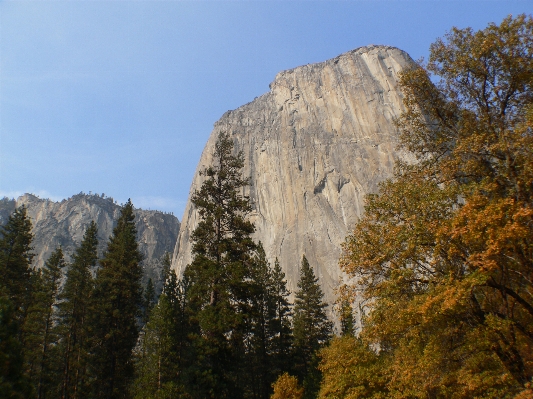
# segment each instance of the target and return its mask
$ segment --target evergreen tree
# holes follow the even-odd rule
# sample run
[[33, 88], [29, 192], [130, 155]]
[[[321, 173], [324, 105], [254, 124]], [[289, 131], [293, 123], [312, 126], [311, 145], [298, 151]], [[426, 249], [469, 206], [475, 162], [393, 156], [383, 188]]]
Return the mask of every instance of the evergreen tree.
[[276, 377], [283, 372], [288, 371], [290, 360], [293, 340], [291, 319], [292, 313], [291, 309], [292, 305], [288, 299], [290, 292], [286, 286], [285, 274], [282, 270], [277, 257], [271, 275], [270, 294], [274, 305], [267, 326], [269, 334], [272, 338], [270, 344], [270, 353], [273, 358], [272, 369], [272, 373]]
[[214, 164], [200, 173], [206, 178], [200, 189], [193, 194], [192, 201], [199, 213], [200, 221], [191, 238], [193, 242], [193, 261], [184, 271], [191, 284], [188, 296], [190, 300], [189, 306], [196, 329], [193, 341], [198, 359], [195, 392], [198, 397], [236, 398], [240, 397], [237, 367], [244, 351], [243, 344], [246, 324], [245, 319], [249, 310], [251, 266], [251, 254], [255, 246], [250, 236], [255, 226], [245, 219], [251, 208], [249, 199], [241, 193], [248, 184], [248, 180], [242, 177], [241, 172], [244, 165], [243, 153], [232, 155], [233, 144], [228, 135], [220, 133], [213, 154]]
[[247, 396], [255, 398], [269, 398], [272, 390], [272, 384], [283, 371], [288, 371], [290, 362], [290, 352], [292, 337], [290, 314], [290, 305], [287, 299], [289, 292], [286, 287], [285, 276], [277, 260], [274, 269], [271, 269], [261, 242], [259, 241], [253, 263], [252, 274], [251, 308], [247, 320], [249, 324], [247, 337], [246, 360], [243, 364], [242, 376], [247, 376], [246, 383], [246, 390]]
[[7, 291], [0, 283], [0, 398], [23, 399], [33, 396], [33, 390], [30, 382], [23, 372], [23, 357], [22, 346], [19, 337], [19, 325], [15, 318], [15, 312], [13, 306], [5, 293]]
[[136, 379], [133, 386], [134, 398], [181, 398], [184, 392], [184, 372], [185, 366], [183, 357], [187, 331], [186, 319], [184, 314], [185, 286], [177, 282], [176, 274], [171, 272], [158, 302], [154, 307], [150, 315], [148, 323], [144, 327], [140, 347], [136, 363]]
[[300, 273], [300, 278], [297, 286], [298, 290], [295, 295], [294, 316], [294, 351], [296, 372], [304, 385], [306, 398], [314, 398], [318, 392], [320, 381], [320, 372], [317, 368], [318, 364], [317, 351], [320, 349], [328, 342], [332, 335], [332, 324], [328, 319], [325, 311], [327, 304], [323, 302], [323, 293], [313, 272], [305, 256], [303, 256]]
[[[165, 252], [165, 253], [162, 258], [162, 269], [161, 278], [163, 282], [163, 287], [167, 284], [167, 279], [171, 276], [171, 261], [172, 263], [171, 255], [169, 252]], [[172, 272], [174, 276], [175, 277], [175, 273]]]
[[62, 270], [65, 264], [62, 248], [57, 248], [50, 256], [42, 270], [34, 272], [32, 277], [33, 297], [27, 313], [24, 325], [24, 348], [28, 374], [37, 390], [37, 398], [44, 398], [47, 393], [54, 390], [53, 381], [54, 368], [57, 364], [57, 351], [58, 333], [57, 328], [58, 321], [57, 312], [58, 296]]
[[270, 345], [273, 338], [269, 329], [270, 318], [274, 316], [275, 302], [272, 296], [271, 286], [272, 282], [270, 266], [266, 258], [265, 251], [260, 241], [252, 263], [252, 271], [251, 302], [250, 311], [246, 320], [248, 324], [247, 330], [246, 345], [246, 360], [242, 363], [243, 369], [240, 375], [247, 376], [242, 380], [246, 383], [244, 388], [247, 396], [255, 398], [268, 398], [271, 389], [271, 366]]
[[31, 242], [33, 238], [31, 222], [27, 215], [26, 209], [23, 205], [14, 211], [10, 216], [6, 224], [0, 227], [0, 286], [3, 286], [14, 309], [14, 315], [21, 324], [27, 309], [27, 304], [31, 299], [30, 272], [30, 267], [34, 254], [30, 252], [32, 251]]
[[156, 296], [154, 286], [151, 278], [149, 278], [146, 287], [144, 291], [143, 300], [144, 300], [143, 307], [143, 323], [145, 324], [148, 322], [150, 314], [156, 302]]
[[93, 307], [92, 311], [95, 318], [92, 326], [95, 338], [91, 368], [95, 380], [92, 385], [93, 396], [108, 398], [120, 398], [125, 397], [128, 385], [133, 375], [132, 352], [139, 334], [137, 319], [143, 302], [141, 281], [142, 271], [140, 264], [142, 257], [138, 247], [132, 202], [128, 200], [121, 210], [120, 216], [109, 240], [106, 252], [100, 262], [101, 267], [97, 272], [93, 297]]
[[86, 230], [79, 248], [77, 248], [73, 256], [73, 260], [66, 274], [66, 281], [60, 296], [59, 312], [60, 322], [60, 351], [62, 360], [60, 381], [61, 398], [76, 398], [84, 396], [87, 388], [87, 362], [89, 350], [89, 339], [90, 335], [88, 318], [90, 298], [93, 290], [93, 284], [92, 269], [97, 265], [97, 224], [93, 221]]

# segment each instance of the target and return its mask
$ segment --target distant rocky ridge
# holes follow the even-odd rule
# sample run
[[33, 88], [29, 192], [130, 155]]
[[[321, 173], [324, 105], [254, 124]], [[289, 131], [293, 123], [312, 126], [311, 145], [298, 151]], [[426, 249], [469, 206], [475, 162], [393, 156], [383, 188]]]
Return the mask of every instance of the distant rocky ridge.
[[[121, 207], [112, 198], [101, 195], [93, 195], [81, 193], [59, 202], [40, 198], [31, 194], [25, 194], [16, 199], [0, 199], [0, 225], [5, 224], [9, 216], [17, 206], [25, 205], [33, 226], [33, 232], [35, 236], [33, 243], [35, 256], [33, 265], [38, 268], [42, 267], [52, 251], [61, 246], [68, 259], [80, 243], [87, 227], [93, 219], [98, 225], [99, 255], [103, 253], [119, 215]], [[177, 218], [172, 214], [149, 210], [135, 209], [137, 234], [140, 250], [145, 258], [143, 262], [146, 278], [150, 277], [160, 285], [161, 259], [165, 252], [173, 252], [179, 230], [180, 224]]]
[[392, 121], [403, 111], [402, 96], [398, 86], [398, 72], [415, 64], [405, 51], [389, 46], [368, 46], [351, 51], [325, 62], [303, 66], [279, 73], [270, 86], [270, 91], [236, 110], [226, 112], [215, 125], [198, 164], [186, 207], [173, 259], [173, 267], [179, 275], [191, 260], [191, 234], [199, 222], [199, 216], [190, 200], [192, 193], [201, 187], [203, 179], [198, 172], [212, 163], [212, 155], [215, 142], [220, 132], [228, 132], [234, 141], [235, 151], [243, 151], [245, 158], [244, 176], [251, 178], [248, 194], [253, 202], [252, 220], [256, 225], [255, 241], [261, 241], [271, 262], [277, 257], [286, 274], [290, 290], [294, 293], [299, 276], [301, 257], [305, 254], [319, 279], [327, 301], [334, 302], [336, 288], [341, 278], [338, 260], [341, 254], [341, 244], [364, 210], [364, 198], [366, 194], [377, 191], [378, 183], [391, 176], [396, 159], [408, 156], [397, 151], [398, 130]]

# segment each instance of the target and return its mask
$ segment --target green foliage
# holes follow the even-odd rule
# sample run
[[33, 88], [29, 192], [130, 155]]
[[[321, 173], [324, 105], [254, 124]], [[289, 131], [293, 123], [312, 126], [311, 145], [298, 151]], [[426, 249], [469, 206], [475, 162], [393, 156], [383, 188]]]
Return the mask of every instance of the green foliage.
[[89, 328], [90, 302], [94, 287], [94, 283], [91, 270], [97, 265], [97, 248], [98, 244], [96, 223], [93, 221], [86, 230], [80, 246], [73, 255], [73, 260], [66, 274], [66, 280], [60, 296], [59, 311], [60, 349], [62, 362], [60, 368], [60, 386], [61, 396], [67, 398], [76, 398], [84, 396], [83, 392], [87, 392], [88, 377], [87, 372], [91, 336]]
[[7, 292], [8, 297], [14, 308], [16, 318], [22, 323], [25, 315], [27, 304], [31, 299], [30, 274], [30, 267], [34, 254], [30, 252], [32, 251], [31, 242], [33, 238], [31, 222], [27, 216], [26, 208], [23, 205], [14, 211], [10, 216], [6, 224], [0, 227], [0, 284]]
[[41, 271], [32, 273], [32, 300], [27, 312], [23, 328], [24, 332], [24, 350], [27, 376], [29, 376], [37, 390], [37, 398], [43, 398], [49, 394], [57, 393], [54, 381], [57, 365], [58, 321], [57, 310], [59, 287], [62, 274], [62, 270], [65, 266], [64, 256], [61, 247], [52, 253]]
[[94, 332], [93, 355], [91, 359], [91, 372], [95, 379], [92, 385], [93, 394], [97, 397], [116, 398], [124, 397], [133, 375], [132, 351], [137, 341], [139, 332], [137, 320], [142, 304], [142, 289], [141, 285], [142, 271], [140, 264], [142, 256], [138, 249], [132, 202], [128, 201], [123, 207], [116, 226], [110, 239], [95, 280], [92, 308], [94, 319], [91, 327]]
[[332, 335], [333, 324], [328, 320], [325, 310], [327, 306], [323, 301], [323, 294], [316, 277], [305, 256], [303, 255], [300, 272], [300, 278], [297, 286], [298, 290], [295, 295], [294, 314], [293, 324], [294, 328], [294, 361], [297, 374], [304, 384], [306, 398], [315, 398], [319, 388], [321, 376], [317, 367], [318, 363], [317, 351], [327, 344]]
[[15, 314], [13, 306], [8, 299], [2, 286], [0, 284], [0, 386], [0, 397], [8, 399], [22, 399], [27, 398], [33, 395], [33, 391], [32, 386], [28, 378], [23, 374], [23, 355], [21, 342], [19, 340], [19, 326], [15, 318]]
[[246, 334], [246, 318], [248, 313], [251, 289], [251, 256], [255, 246], [250, 236], [255, 226], [245, 219], [251, 208], [248, 198], [241, 193], [249, 182], [240, 175], [244, 162], [242, 153], [232, 156], [233, 144], [228, 134], [220, 134], [216, 143], [213, 155], [214, 164], [201, 172], [205, 179], [200, 189], [193, 194], [192, 201], [198, 211], [201, 220], [191, 236], [193, 243], [193, 261], [186, 269], [184, 275], [190, 282], [190, 288], [187, 295], [189, 302], [188, 306], [194, 328], [192, 337], [197, 364], [195, 393], [199, 397], [235, 398], [241, 395], [236, 371], [244, 352], [243, 341]]
[[343, 299], [345, 300], [341, 300], [340, 307], [341, 336], [354, 336], [355, 334], [354, 316], [353, 312], [352, 305], [349, 300]]
[[163, 290], [158, 302], [151, 311], [148, 323], [144, 326], [141, 336], [140, 348], [137, 353], [136, 368], [136, 377], [133, 387], [134, 398], [176, 398], [187, 397], [184, 392], [190, 362], [187, 358], [188, 352], [188, 343], [187, 336], [189, 332], [188, 318], [185, 312], [186, 306], [186, 294], [188, 285], [186, 280], [178, 282], [176, 275], [173, 271], [168, 270], [167, 276]]
[[290, 306], [287, 300], [289, 293], [286, 288], [285, 276], [276, 260], [275, 270], [271, 269], [261, 242], [259, 242], [252, 264], [252, 280], [251, 303], [247, 321], [246, 355], [241, 374], [247, 380], [246, 395], [255, 398], [269, 398], [271, 391], [272, 383], [282, 371], [286, 371], [290, 366], [291, 333]]
[[270, 273], [270, 283], [269, 288], [271, 300], [271, 305], [267, 327], [270, 338], [270, 344], [269, 348], [272, 358], [271, 370], [273, 375], [277, 376], [290, 368], [293, 339], [292, 324], [292, 305], [288, 299], [290, 293], [286, 286], [285, 274], [282, 270], [277, 257], [274, 266]]
[[151, 278], [148, 279], [147, 285], [144, 291], [143, 298], [143, 323], [146, 323], [148, 320], [151, 312], [156, 302], [156, 296], [154, 286]]

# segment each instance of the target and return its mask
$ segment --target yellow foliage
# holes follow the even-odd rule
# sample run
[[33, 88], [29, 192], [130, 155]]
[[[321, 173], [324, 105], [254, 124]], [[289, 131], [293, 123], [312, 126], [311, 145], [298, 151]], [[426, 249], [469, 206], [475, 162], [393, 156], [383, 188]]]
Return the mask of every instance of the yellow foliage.
[[289, 373], [285, 373], [280, 376], [273, 385], [274, 391], [270, 398], [273, 399], [302, 399], [304, 391], [304, 389], [299, 386], [297, 378], [288, 374]]
[[350, 336], [335, 338], [328, 347], [322, 349], [320, 353], [321, 361], [319, 367], [323, 377], [318, 399], [334, 399], [343, 398], [347, 399], [364, 398], [388, 398], [386, 386], [387, 379], [385, 375], [386, 368], [379, 355], [363, 344], [361, 340]]

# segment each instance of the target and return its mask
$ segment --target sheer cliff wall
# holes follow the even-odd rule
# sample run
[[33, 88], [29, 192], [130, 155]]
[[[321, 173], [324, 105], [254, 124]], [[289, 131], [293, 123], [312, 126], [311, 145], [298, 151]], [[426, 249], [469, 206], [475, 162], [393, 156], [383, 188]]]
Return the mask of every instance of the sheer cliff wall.
[[[376, 191], [378, 183], [392, 175], [395, 160], [404, 155], [396, 151], [398, 132], [392, 121], [402, 113], [402, 96], [398, 86], [398, 72], [414, 63], [408, 54], [396, 48], [387, 46], [368, 46], [348, 52], [326, 62], [307, 65], [279, 73], [270, 86], [270, 91], [236, 110], [226, 112], [215, 125], [198, 164], [197, 173], [211, 163], [213, 148], [219, 132], [227, 132], [233, 137], [236, 152], [243, 150], [245, 158], [244, 176], [251, 177], [251, 184], [247, 192], [253, 203], [251, 218], [256, 227], [255, 239], [262, 242], [272, 265], [276, 256], [286, 274], [289, 288], [294, 293], [298, 281], [301, 258], [305, 254], [321, 283], [326, 298], [331, 304], [335, 299], [334, 292], [342, 275], [337, 263], [341, 253], [341, 244], [364, 210], [364, 196]], [[202, 177], [195, 173], [173, 257], [173, 267], [180, 275], [191, 260], [190, 236], [199, 221], [197, 212], [190, 201], [190, 195], [201, 186]]]
[[[33, 266], [40, 268], [57, 247], [61, 246], [68, 260], [81, 242], [84, 234], [91, 221], [95, 221], [98, 227], [98, 250], [100, 257], [106, 249], [108, 240], [112, 233], [120, 214], [121, 207], [114, 202], [112, 198], [96, 195], [78, 194], [59, 202], [40, 198], [30, 194], [25, 194], [14, 200], [4, 199], [0, 201], [0, 225], [4, 225], [15, 208], [22, 205], [26, 206], [28, 215], [32, 222], [34, 238], [32, 243], [34, 256]], [[134, 209], [136, 230], [140, 250], [144, 256], [143, 264], [146, 278], [152, 278], [155, 284], [160, 288], [161, 284], [161, 258], [165, 252], [172, 252], [175, 245], [180, 225], [178, 219], [173, 215], [158, 211]]]

